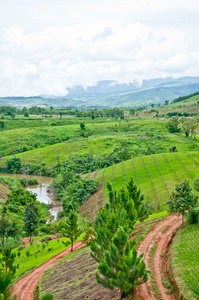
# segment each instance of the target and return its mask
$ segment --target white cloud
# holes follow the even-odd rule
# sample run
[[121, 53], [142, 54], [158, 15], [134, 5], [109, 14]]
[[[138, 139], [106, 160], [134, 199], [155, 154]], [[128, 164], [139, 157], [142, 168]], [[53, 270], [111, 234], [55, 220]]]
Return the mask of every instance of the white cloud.
[[[26, 96], [43, 94], [54, 95], [64, 95], [68, 92], [65, 88], [80, 84], [85, 87], [95, 84], [100, 80], [110, 79], [120, 82], [132, 82], [150, 78], [170, 76], [199, 75], [199, 44], [191, 22], [185, 28], [180, 16], [188, 14], [189, 18], [193, 14], [193, 21], [198, 24], [194, 14], [199, 10], [198, 2], [194, 0], [188, 2], [178, 0], [174, 1], [146, 0], [137, 1], [133, 0], [97, 1], [86, 0], [83, 5], [81, 1], [75, 0], [72, 4], [67, 1], [58, 0], [56, 5], [50, 0], [43, 0], [38, 14], [39, 18], [35, 20], [36, 31], [33, 27], [33, 21], [31, 16], [35, 16], [40, 2], [35, 0], [30, 7], [24, 1], [20, 0], [20, 5], [24, 4], [24, 11], [17, 10], [18, 17], [26, 17], [27, 25], [23, 24], [23, 18], [11, 20], [9, 26], [0, 27], [0, 96], [22, 95]], [[46, 4], [46, 15], [41, 13]], [[7, 7], [6, 0], [3, 8], [6, 12]], [[32, 8], [32, 15], [28, 9]], [[66, 16], [63, 21], [64, 11]], [[0, 17], [4, 17], [0, 11]], [[76, 18], [72, 22], [72, 16]], [[65, 10], [61, 11], [62, 5]], [[57, 11], [57, 16], [53, 11]]]

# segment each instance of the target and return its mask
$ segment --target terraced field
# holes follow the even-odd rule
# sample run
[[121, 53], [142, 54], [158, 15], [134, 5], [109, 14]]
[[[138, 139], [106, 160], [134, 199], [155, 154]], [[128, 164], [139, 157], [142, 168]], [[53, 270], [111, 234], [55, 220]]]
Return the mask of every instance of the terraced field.
[[[83, 215], [95, 215], [98, 210], [108, 198], [108, 191], [105, 186], [107, 181], [113, 184], [116, 190], [125, 185], [129, 181], [131, 177], [134, 179], [141, 191], [145, 195], [145, 200], [152, 204], [156, 205], [156, 212], [166, 210], [166, 206], [165, 201], [168, 199], [176, 184], [181, 182], [185, 179], [189, 180], [191, 186], [193, 187], [193, 180], [199, 177], [199, 152], [194, 151], [192, 152], [183, 152], [159, 154], [135, 158], [104, 169], [90, 174], [90, 178], [95, 178], [101, 185], [98, 191], [98, 196], [94, 195], [80, 208]], [[103, 193], [103, 186], [104, 190], [104, 196]]]

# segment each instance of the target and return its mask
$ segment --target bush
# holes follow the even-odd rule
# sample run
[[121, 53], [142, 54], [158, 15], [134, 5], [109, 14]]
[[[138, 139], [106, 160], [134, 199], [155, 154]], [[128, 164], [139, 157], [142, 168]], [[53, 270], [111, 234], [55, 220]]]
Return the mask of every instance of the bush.
[[199, 207], [197, 207], [193, 209], [189, 212], [187, 217], [189, 224], [199, 224]]
[[42, 300], [52, 300], [53, 298], [53, 294], [49, 293], [47, 294], [42, 296], [41, 299]]

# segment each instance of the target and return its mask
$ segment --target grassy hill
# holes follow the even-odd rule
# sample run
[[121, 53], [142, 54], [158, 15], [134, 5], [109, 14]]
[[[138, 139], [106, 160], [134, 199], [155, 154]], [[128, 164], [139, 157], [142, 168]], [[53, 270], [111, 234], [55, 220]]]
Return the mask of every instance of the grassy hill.
[[164, 115], [165, 116], [169, 113], [177, 112], [178, 113], [187, 113], [191, 115], [194, 114], [194, 117], [198, 118], [199, 114], [199, 95], [190, 96], [190, 97], [185, 100], [184, 100], [174, 103], [164, 106], [160, 107], [156, 107], [154, 113], [153, 110], [146, 110], [140, 113], [143, 116], [154, 116], [156, 115], [156, 111], [158, 111], [159, 115], [160, 116]]
[[90, 174], [90, 178], [95, 178], [101, 184], [97, 194], [93, 195], [81, 208], [81, 214], [84, 216], [88, 216], [92, 219], [96, 214], [98, 209], [103, 206], [104, 202], [108, 200], [108, 191], [106, 187], [106, 182], [111, 182], [116, 190], [117, 190], [126, 184], [130, 179], [132, 177], [140, 189], [149, 205], [155, 206], [155, 212], [167, 210], [165, 202], [170, 196], [176, 184], [181, 182], [185, 179], [189, 180], [191, 186], [193, 187], [193, 180], [199, 177], [198, 166], [199, 168], [199, 152], [192, 152], [164, 153], [153, 155], [139, 157], [129, 160]]
[[133, 157], [137, 156], [164, 152], [168, 152], [172, 146], [176, 146], [178, 151], [189, 151], [199, 149], [199, 142], [196, 135], [196, 139], [187, 138], [183, 133], [173, 134], [168, 133], [167, 125], [167, 120], [162, 120], [150, 118], [141, 118], [136, 117], [123, 120], [110, 119], [110, 121], [104, 120], [98, 122], [89, 120], [85, 121], [86, 127], [86, 132], [88, 132], [88, 138], [83, 138], [79, 124], [70, 124], [62, 126], [50, 126], [17, 128], [3, 131], [0, 132], [0, 155], [4, 157], [0, 164], [4, 164], [8, 155], [14, 154], [22, 159], [22, 163], [44, 163], [49, 165], [53, 165], [57, 163], [58, 155], [61, 162], [73, 153], [77, 153], [84, 154], [88, 153], [99, 154], [108, 154], [122, 142], [126, 143]]

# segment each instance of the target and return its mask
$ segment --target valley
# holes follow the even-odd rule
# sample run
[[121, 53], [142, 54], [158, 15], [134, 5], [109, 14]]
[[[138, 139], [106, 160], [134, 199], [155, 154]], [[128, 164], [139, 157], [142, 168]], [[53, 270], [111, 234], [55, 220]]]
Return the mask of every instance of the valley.
[[[5, 258], [7, 248], [14, 253], [15, 261], [8, 260], [13, 271], [9, 288], [13, 283], [12, 295], [16, 294], [21, 300], [38, 299], [44, 300], [59, 299], [81, 300], [114, 299], [198, 299], [198, 259], [194, 249], [199, 237], [199, 214], [197, 198], [199, 194], [198, 182], [199, 177], [199, 98], [197, 93], [161, 106], [155, 105], [148, 107], [136, 107], [133, 111], [128, 108], [112, 108], [79, 110], [75, 108], [45, 108], [40, 114], [32, 114], [28, 107], [22, 111], [18, 108], [0, 106], [0, 262]], [[128, 264], [133, 263], [133, 259], [138, 259], [134, 265], [139, 266], [140, 261], [144, 264], [139, 271], [144, 283], [135, 280], [135, 286], [129, 278], [128, 289], [120, 274], [113, 273], [122, 268], [114, 262], [113, 266], [108, 264], [115, 259], [116, 253], [121, 265], [128, 256]], [[168, 202], [175, 193], [178, 198], [177, 189], [184, 183], [188, 183], [189, 192], [178, 197], [184, 201], [178, 208], [176, 201], [171, 212]], [[121, 243], [125, 247], [119, 252], [113, 250], [117, 239], [123, 239]], [[59, 209], [56, 213], [48, 199], [49, 192], [53, 195], [53, 200]], [[185, 228], [182, 227], [182, 209], [185, 205]], [[126, 274], [125, 281], [131, 272], [124, 267], [122, 272]], [[42, 200], [37, 196], [43, 181], [44, 187], [40, 194]]]

